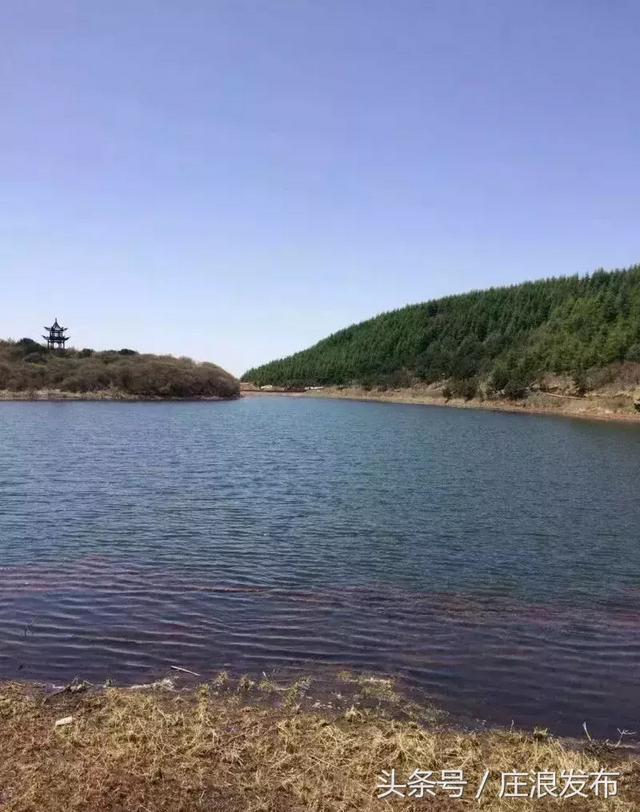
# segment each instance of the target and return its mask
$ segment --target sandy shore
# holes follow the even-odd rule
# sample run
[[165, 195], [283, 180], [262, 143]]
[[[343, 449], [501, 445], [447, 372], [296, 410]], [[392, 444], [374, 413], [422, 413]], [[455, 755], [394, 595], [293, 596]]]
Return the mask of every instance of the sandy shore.
[[242, 389], [242, 395], [274, 395], [296, 397], [326, 398], [447, 407], [466, 409], [479, 409], [524, 414], [541, 414], [602, 421], [618, 421], [640, 425], [640, 413], [634, 407], [632, 393], [591, 393], [584, 397], [538, 392], [532, 393], [523, 401], [512, 401], [501, 399], [473, 399], [468, 401], [453, 398], [446, 401], [440, 390], [434, 387], [418, 387], [384, 391], [370, 390], [354, 387], [327, 387], [320, 390], [301, 392], [280, 392]]

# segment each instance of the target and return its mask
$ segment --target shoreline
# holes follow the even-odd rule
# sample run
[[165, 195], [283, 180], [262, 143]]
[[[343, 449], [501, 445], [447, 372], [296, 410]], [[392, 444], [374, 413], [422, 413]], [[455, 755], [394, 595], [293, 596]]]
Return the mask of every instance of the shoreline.
[[[531, 731], [503, 728], [465, 729], [448, 726], [427, 706], [420, 706], [395, 691], [394, 681], [340, 671], [334, 694], [316, 695], [309, 677], [280, 685], [265, 675], [261, 682], [220, 672], [208, 681], [185, 684], [179, 676], [129, 688], [97, 687], [77, 681], [55, 692], [28, 683], [0, 682], [0, 803], [10, 812], [113, 810], [183, 810], [187, 812], [289, 812], [356, 809], [366, 812], [390, 808], [389, 801], [403, 810], [437, 810], [479, 808], [474, 792], [483, 784], [482, 808], [490, 812], [513, 809], [513, 801], [499, 797], [502, 775], [517, 770], [528, 776], [531, 788], [537, 775], [568, 771], [595, 776], [601, 768], [619, 775], [617, 796], [606, 798], [585, 789], [584, 799], [574, 799], [567, 808], [600, 812], [627, 812], [640, 804], [640, 763], [637, 752], [611, 742], [557, 738], [544, 729]], [[463, 770], [463, 797], [453, 801], [443, 785], [431, 795], [380, 798], [383, 772], [394, 769], [404, 786], [414, 770], [426, 770], [438, 780], [444, 770]], [[517, 799], [518, 809], [539, 810], [557, 808], [557, 798], [530, 796]]]
[[366, 390], [356, 387], [327, 387], [320, 390], [312, 390], [303, 392], [269, 391], [245, 389], [241, 390], [241, 396], [265, 396], [272, 395], [294, 397], [322, 398], [410, 405], [432, 406], [462, 409], [470, 409], [508, 413], [557, 416], [569, 418], [640, 425], [640, 412], [630, 411], [634, 408], [630, 397], [625, 410], [615, 408], [610, 405], [605, 405], [597, 400], [616, 400], [615, 395], [587, 396], [581, 398], [574, 396], [537, 392], [522, 401], [511, 401], [503, 399], [473, 399], [466, 401], [457, 397], [446, 400], [436, 389], [422, 388], [411, 388], [382, 391]]
[[134, 395], [119, 391], [105, 390], [83, 393], [60, 390], [40, 390], [28, 392], [18, 392], [7, 390], [0, 390], [0, 403], [5, 402], [115, 402], [219, 402], [239, 400], [243, 393], [230, 396], [197, 396], [179, 397]]
[[604, 422], [615, 422], [640, 425], [640, 412], [633, 411], [631, 398], [623, 409], [605, 405], [598, 400], [616, 400], [616, 396], [600, 395], [581, 397], [537, 392], [522, 401], [511, 401], [504, 399], [478, 399], [464, 400], [460, 398], [445, 399], [438, 390], [418, 387], [383, 391], [362, 389], [357, 387], [327, 387], [320, 390], [301, 391], [242, 389], [238, 394], [229, 397], [217, 396], [170, 397], [133, 395], [122, 392], [106, 390], [95, 392], [81, 393], [59, 390], [40, 390], [33, 392], [20, 392], [0, 390], [0, 403], [69, 402], [145, 403], [218, 402], [234, 401], [249, 396], [278, 396], [335, 399], [409, 405], [433, 406], [461, 409], [470, 409], [518, 414], [545, 415]]

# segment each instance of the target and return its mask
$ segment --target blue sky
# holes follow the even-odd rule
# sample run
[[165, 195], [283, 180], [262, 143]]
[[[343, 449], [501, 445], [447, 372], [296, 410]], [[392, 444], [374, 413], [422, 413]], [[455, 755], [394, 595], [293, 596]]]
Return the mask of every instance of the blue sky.
[[128, 347], [214, 360], [234, 372], [310, 345], [332, 331], [385, 310], [445, 294], [534, 278], [624, 266], [640, 261], [640, 7], [635, 0], [238, 0], [4, 0], [0, 7], [0, 336], [37, 336], [56, 314], [68, 326], [75, 346]]

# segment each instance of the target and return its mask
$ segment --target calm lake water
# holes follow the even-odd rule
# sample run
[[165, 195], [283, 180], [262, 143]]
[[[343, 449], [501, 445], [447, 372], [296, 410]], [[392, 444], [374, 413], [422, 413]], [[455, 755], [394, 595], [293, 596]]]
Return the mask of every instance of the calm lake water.
[[615, 727], [639, 728], [640, 714], [640, 435], [639, 427], [477, 411], [280, 397], [255, 397], [227, 403], [0, 403], [0, 677], [64, 682], [74, 677], [132, 683], [164, 675], [173, 663], [210, 675], [215, 669], [249, 672], [351, 668], [397, 675], [453, 713], [519, 725], [548, 724], [554, 731], [579, 734], [584, 719], [594, 732], [615, 733]]

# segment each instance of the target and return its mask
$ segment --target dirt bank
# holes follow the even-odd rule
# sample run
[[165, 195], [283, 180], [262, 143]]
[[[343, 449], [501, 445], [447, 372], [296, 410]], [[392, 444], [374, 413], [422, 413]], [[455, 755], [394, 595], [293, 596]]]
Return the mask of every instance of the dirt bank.
[[619, 421], [640, 424], [640, 413], [634, 406], [634, 393], [630, 391], [613, 393], [609, 392], [591, 393], [583, 397], [543, 392], [532, 392], [524, 399], [516, 401], [494, 398], [464, 400], [456, 398], [445, 399], [440, 387], [416, 386], [410, 388], [380, 391], [375, 389], [367, 390], [357, 387], [327, 387], [302, 393], [262, 392], [243, 390], [242, 395], [285, 395], [295, 397], [337, 398], [381, 402], [428, 405], [522, 413], [559, 415], [569, 417], [596, 420]]
[[[640, 766], [627, 749], [600, 743], [559, 741], [543, 731], [529, 733], [501, 730], [463, 731], [439, 725], [429, 713], [422, 715], [395, 693], [389, 681], [343, 674], [344, 693], [355, 689], [346, 704], [340, 691], [334, 692], [335, 701], [315, 700], [307, 679], [283, 687], [265, 679], [258, 684], [245, 677], [232, 681], [224, 672], [205, 685], [178, 690], [168, 680], [140, 689], [96, 689], [82, 685], [55, 694], [24, 684], [0, 684], [0, 807], [7, 812], [116, 812], [169, 812], [199, 810], [210, 812], [301, 812], [305, 810], [452, 810], [557, 810], [559, 802], [553, 795], [538, 796], [538, 775], [545, 774], [548, 788], [556, 780], [556, 796], [568, 783], [567, 775], [586, 776], [579, 795], [561, 800], [561, 808], [607, 812], [630, 812], [640, 806]], [[522, 772], [519, 792], [534, 793], [534, 797], [499, 798], [505, 773]], [[616, 775], [617, 797], [603, 798], [603, 781], [597, 778], [601, 767]], [[382, 772], [394, 769], [398, 791], [381, 798], [391, 782]], [[463, 771], [456, 781], [452, 775], [447, 788], [442, 770]], [[423, 778], [415, 778], [415, 770], [424, 770]], [[474, 798], [481, 786], [480, 803]]]

